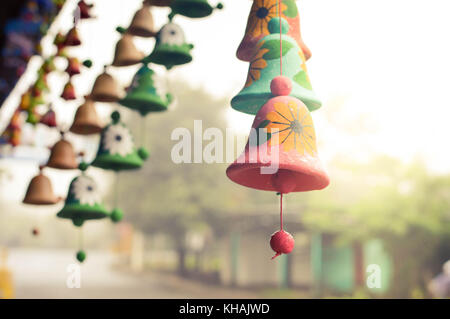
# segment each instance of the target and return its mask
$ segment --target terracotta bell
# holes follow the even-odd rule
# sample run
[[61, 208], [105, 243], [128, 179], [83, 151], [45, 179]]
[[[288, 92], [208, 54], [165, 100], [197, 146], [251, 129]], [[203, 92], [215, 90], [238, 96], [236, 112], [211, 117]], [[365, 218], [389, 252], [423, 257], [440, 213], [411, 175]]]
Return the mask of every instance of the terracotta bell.
[[54, 195], [54, 194], [50, 179], [42, 173], [42, 167], [39, 174], [31, 180], [26, 193], [25, 197], [23, 201], [24, 204], [37, 205], [52, 205], [57, 203], [61, 199]]
[[274, 97], [268, 100], [256, 115], [252, 128], [256, 130], [253, 135], [254, 139], [250, 138], [242, 155], [232, 164], [227, 168], [227, 176], [236, 183], [248, 187], [260, 190], [272, 191], [284, 194], [292, 192], [302, 192], [323, 189], [329, 185], [329, 179], [319, 159], [316, 144], [316, 137], [312, 118], [305, 104], [295, 97], [289, 96], [292, 89], [292, 82], [288, 77], [278, 76], [271, 83], [271, 92]]
[[78, 166], [76, 155], [72, 146], [71, 143], [66, 140], [62, 137], [51, 149], [50, 157], [46, 165], [48, 167], [59, 169], [76, 169]]
[[102, 131], [103, 126], [102, 126], [95, 107], [94, 102], [87, 98], [84, 104], [83, 104], [77, 109], [72, 126], [70, 127], [70, 131], [76, 134], [83, 135], [87, 135], [96, 134]]
[[66, 68], [65, 72], [68, 73], [69, 77], [71, 77], [73, 76], [81, 73], [81, 64], [77, 57], [70, 57], [66, 60], [68, 60], [67, 68]]
[[[211, 15], [215, 8], [210, 5], [207, 0], [172, 0], [170, 7], [171, 7], [172, 11], [172, 15], [179, 14], [191, 18], [202, 18]], [[216, 7], [218, 9], [222, 9], [223, 7], [222, 3], [218, 3]]]
[[136, 36], [143, 37], [151, 37], [155, 36], [157, 32], [155, 29], [154, 24], [153, 17], [150, 10], [150, 6], [144, 2], [142, 8], [138, 10], [135, 14], [129, 27], [127, 31], [131, 34]]
[[121, 91], [115, 79], [111, 75], [106, 72], [106, 65], [104, 72], [97, 77], [95, 81], [91, 92], [90, 97], [93, 101], [110, 103], [111, 102], [116, 102], [121, 99]]
[[133, 37], [130, 33], [125, 33], [116, 45], [114, 59], [112, 65], [118, 67], [128, 66], [140, 63], [144, 57], [144, 54], [138, 50], [135, 46], [133, 42]]
[[40, 123], [49, 127], [54, 128], [52, 127], [57, 127], [56, 114], [52, 108], [50, 107], [47, 112], [43, 115], [41, 116], [40, 120], [39, 124]]
[[76, 96], [75, 89], [70, 79], [69, 80], [64, 87], [61, 96], [64, 100], [75, 100], [76, 98]]
[[151, 54], [143, 60], [146, 63], [153, 63], [163, 65], [168, 69], [170, 69], [174, 66], [188, 63], [192, 61], [192, 57], [190, 53], [194, 45], [186, 43], [184, 33], [181, 27], [174, 23], [170, 22], [163, 26], [156, 36], [156, 44]]
[[[313, 111], [321, 107], [321, 102], [315, 94], [312, 88], [307, 70], [305, 59], [303, 54], [295, 40], [286, 34], [289, 29], [289, 25], [285, 19], [273, 18], [269, 23], [268, 27], [271, 34], [261, 39], [258, 43], [257, 48], [250, 64], [247, 79], [243, 89], [231, 101], [231, 105], [235, 110], [250, 114], [256, 114], [259, 110], [267, 101], [271, 97], [270, 84], [273, 78], [279, 75], [282, 68], [282, 74], [290, 78], [293, 86], [291, 95], [305, 103], [309, 110]], [[280, 49], [280, 20], [281, 22], [281, 31], [282, 55]]]
[[81, 45], [81, 41], [79, 36], [78, 33], [76, 26], [73, 26], [68, 32], [65, 37], [64, 44], [64, 46], [77, 46]]
[[90, 11], [91, 8], [92, 10], [93, 4], [88, 4], [84, 1], [82, 0], [78, 2], [78, 6], [80, 14], [80, 19], [87, 19], [92, 18]]
[[144, 3], [152, 6], [169, 7], [171, 4], [172, 0], [145, 0]]
[[[278, 0], [254, 0], [249, 16], [244, 38], [241, 42], [237, 51], [237, 56], [240, 60], [250, 62], [253, 56], [259, 40], [270, 34], [268, 24], [271, 19], [279, 16], [277, 4]], [[299, 12], [295, 0], [281, 0], [281, 18], [286, 19], [290, 27], [288, 34], [291, 37], [296, 40], [304, 55], [306, 60], [311, 59], [311, 52], [304, 42], [301, 35]]]

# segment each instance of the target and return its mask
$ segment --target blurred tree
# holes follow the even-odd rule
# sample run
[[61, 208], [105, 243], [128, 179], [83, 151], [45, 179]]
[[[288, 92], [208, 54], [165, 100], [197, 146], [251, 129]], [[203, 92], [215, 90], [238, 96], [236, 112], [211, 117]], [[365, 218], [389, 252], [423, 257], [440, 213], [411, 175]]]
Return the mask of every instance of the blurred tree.
[[367, 164], [358, 165], [344, 160], [337, 160], [332, 167], [333, 184], [328, 189], [320, 193], [306, 194], [303, 199], [308, 202], [308, 208], [304, 215], [304, 221], [308, 228], [337, 235], [338, 240], [347, 242], [378, 237], [383, 238], [395, 265], [391, 295], [396, 296], [407, 296], [415, 286], [425, 289], [426, 283], [450, 255], [450, 176], [435, 176], [428, 173], [422, 162], [416, 162], [410, 165], [405, 165], [397, 160], [386, 157], [380, 157]]
[[[177, 128], [188, 128], [191, 135], [191, 159], [194, 160], [194, 139], [202, 139], [203, 132], [209, 128], [219, 128], [223, 135], [219, 143], [220, 152], [225, 144], [226, 118], [226, 110], [229, 106], [228, 99], [214, 97], [201, 88], [192, 88], [186, 83], [176, 82], [171, 85], [177, 99], [170, 111], [161, 114], [151, 113], [147, 119], [145, 132], [148, 136], [151, 157], [140, 171], [120, 175], [121, 202], [127, 219], [146, 232], [158, 232], [166, 234], [178, 254], [179, 266], [178, 270], [181, 275], [186, 275], [185, 258], [187, 252], [186, 237], [188, 231], [211, 229], [216, 237], [226, 232], [227, 225], [222, 217], [225, 212], [238, 211], [241, 202], [248, 198], [248, 191], [233, 186], [225, 174], [227, 163], [187, 163], [175, 164], [171, 157], [172, 149], [180, 140], [171, 140], [171, 134]], [[194, 132], [194, 120], [202, 120], [202, 132]], [[213, 140], [204, 140], [203, 149]], [[135, 115], [132, 123], [139, 123], [139, 119]], [[139, 130], [134, 127], [136, 136]], [[220, 160], [225, 161], [225, 155]]]

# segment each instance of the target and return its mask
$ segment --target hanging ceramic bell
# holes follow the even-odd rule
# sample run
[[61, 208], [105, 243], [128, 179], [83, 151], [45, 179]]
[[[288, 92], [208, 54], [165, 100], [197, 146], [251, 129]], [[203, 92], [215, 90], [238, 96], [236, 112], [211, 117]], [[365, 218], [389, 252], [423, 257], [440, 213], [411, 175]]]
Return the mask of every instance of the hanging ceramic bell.
[[142, 8], [138, 10], [135, 14], [129, 27], [127, 31], [131, 34], [136, 36], [143, 37], [151, 37], [155, 36], [157, 32], [155, 29], [154, 24], [153, 17], [150, 10], [150, 6], [144, 2]]
[[131, 85], [128, 89], [126, 97], [118, 102], [122, 105], [137, 111], [143, 116], [147, 115], [150, 112], [158, 112], [167, 110], [168, 106], [172, 102], [172, 97], [169, 93], [164, 97], [157, 91], [157, 87], [155, 85], [155, 72], [147, 67], [146, 65], [143, 65], [135, 75]]
[[115, 54], [114, 59], [112, 65], [118, 67], [128, 66], [140, 63], [145, 55], [136, 48], [133, 42], [133, 37], [130, 33], [125, 33], [124, 34], [125, 30], [119, 27], [117, 31], [123, 34], [122, 38], [117, 42], [115, 50]]
[[[254, 0], [249, 16], [244, 38], [240, 44], [236, 54], [239, 60], [250, 62], [254, 55], [259, 40], [270, 34], [268, 24], [271, 19], [279, 16], [278, 4], [279, 0]], [[299, 12], [295, 0], [281, 0], [281, 17], [287, 20], [289, 27], [288, 35], [296, 40], [304, 55], [306, 60], [309, 60], [311, 56], [311, 52], [302, 39], [300, 29], [300, 23]]]
[[69, 190], [66, 198], [64, 207], [57, 213], [57, 217], [71, 220], [75, 226], [80, 227], [84, 224], [85, 221], [107, 218], [110, 214], [101, 202], [101, 196], [96, 182], [90, 177], [83, 172], [81, 175], [73, 179], [69, 187]]
[[64, 46], [77, 46], [81, 45], [81, 40], [80, 40], [76, 26], [75, 26], [71, 28], [66, 35], [64, 41]]
[[14, 113], [7, 127], [1, 135], [0, 138], [0, 144], [8, 144], [14, 147], [19, 145], [21, 141], [21, 128], [22, 126], [21, 111], [19, 107]]
[[80, 74], [81, 72], [80, 67], [81, 69], [81, 64], [77, 57], [69, 57], [68, 60], [67, 68], [66, 68], [65, 72], [69, 74], [69, 77], [71, 77], [74, 75]]
[[76, 155], [73, 148], [71, 143], [64, 139], [64, 135], [51, 149], [50, 156], [48, 161], [46, 165], [48, 167], [59, 169], [76, 169], [78, 166]]
[[90, 97], [93, 101], [100, 102], [116, 102], [120, 100], [122, 94], [116, 81], [111, 75], [106, 72], [106, 65], [104, 72], [97, 77], [95, 81], [91, 92]]
[[79, 169], [83, 172], [80, 176], [74, 178], [70, 184], [64, 207], [57, 213], [57, 217], [64, 219], [70, 219], [75, 226], [80, 228], [80, 249], [76, 255], [77, 260], [81, 263], [86, 259], [86, 252], [82, 249], [83, 243], [81, 232], [81, 227], [86, 221], [103, 219], [109, 216], [113, 222], [119, 222], [124, 214], [118, 210], [114, 210], [111, 214], [102, 203], [99, 189], [94, 179], [88, 176], [85, 172], [88, 167], [86, 163], [81, 163]]
[[68, 73], [69, 77], [71, 77], [73, 76], [81, 73], [81, 67], [82, 65], [88, 68], [89, 68], [93, 65], [92, 64], [91, 60], [86, 60], [82, 63], [75, 57], [69, 57], [67, 58], [68, 62], [65, 72]]
[[92, 161], [92, 166], [115, 171], [137, 169], [142, 166], [143, 162], [148, 156], [148, 152], [143, 148], [136, 150], [130, 131], [120, 120], [120, 114], [116, 111], [111, 114], [112, 123], [104, 128], [101, 134], [101, 138], [96, 158]]
[[61, 96], [64, 100], [75, 100], [76, 98], [75, 89], [70, 79], [69, 80], [66, 85], [65, 85], [62, 93]]
[[56, 197], [54, 194], [50, 179], [43, 174], [41, 166], [39, 174], [32, 179], [27, 189], [25, 197], [22, 203], [33, 205], [53, 205], [59, 202], [60, 198]]
[[185, 43], [185, 36], [181, 27], [174, 23], [170, 22], [162, 27], [156, 37], [156, 43], [153, 51], [149, 56], [144, 59], [145, 64], [151, 62], [156, 64], [163, 65], [168, 69], [170, 69], [174, 66], [188, 63], [192, 61], [192, 57], [190, 53], [194, 45]]
[[[316, 136], [311, 116], [304, 103], [295, 97], [289, 96], [293, 86], [291, 80], [286, 77], [276, 77], [271, 84], [271, 89], [273, 98], [269, 99], [259, 111], [254, 120], [252, 128], [256, 130], [257, 139], [250, 139], [242, 155], [232, 164], [227, 168], [227, 176], [234, 182], [244, 186], [260, 190], [272, 191], [284, 194], [292, 192], [302, 192], [322, 189], [328, 186], [329, 179], [318, 157], [316, 143]], [[266, 137], [265, 141], [260, 129], [265, 129]]]
[[[172, 0], [170, 7], [171, 7], [172, 11], [172, 15], [179, 14], [187, 17], [194, 18], [202, 18], [211, 15], [215, 8], [210, 5], [207, 0]], [[218, 3], [216, 7], [218, 9], [222, 9], [223, 7], [222, 3]]]
[[280, 51], [280, 18], [273, 18], [269, 24], [269, 30], [271, 34], [265, 37], [258, 42], [257, 50], [249, 67], [248, 75], [246, 83], [240, 93], [231, 100], [231, 104], [234, 109], [249, 114], [256, 114], [260, 108], [271, 96], [270, 87], [270, 83], [273, 78], [280, 74], [280, 68], [281, 62], [283, 67], [283, 74], [291, 79], [293, 84], [292, 95], [304, 102], [311, 112], [321, 107], [321, 103], [316, 96], [312, 89], [309, 78], [303, 53], [298, 46], [295, 40], [286, 35], [289, 28], [286, 19], [281, 19], [282, 23], [282, 58]]
[[86, 99], [85, 103], [83, 104], [77, 109], [72, 126], [70, 127], [70, 131], [76, 134], [83, 135], [88, 135], [100, 133], [103, 127], [97, 114], [94, 103], [90, 99]]
[[92, 16], [90, 12], [93, 6], [93, 4], [88, 4], [84, 1], [82, 0], [78, 2], [78, 6], [80, 15], [80, 19], [87, 19], [92, 18]]
[[47, 126], [52, 128], [57, 127], [56, 116], [56, 114], [52, 108], [50, 107], [47, 112], [43, 115], [41, 117], [39, 123], [40, 123]]
[[168, 7], [171, 5], [172, 0], [145, 0], [144, 3], [149, 5], [151, 6]]

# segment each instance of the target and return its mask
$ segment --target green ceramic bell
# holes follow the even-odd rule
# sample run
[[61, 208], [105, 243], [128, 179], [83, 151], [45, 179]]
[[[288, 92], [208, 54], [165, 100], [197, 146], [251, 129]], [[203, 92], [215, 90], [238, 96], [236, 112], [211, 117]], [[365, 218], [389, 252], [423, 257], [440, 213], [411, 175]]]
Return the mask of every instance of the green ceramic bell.
[[280, 18], [272, 18], [268, 26], [271, 34], [261, 39], [258, 43], [250, 65], [247, 80], [245, 85], [241, 92], [231, 100], [231, 104], [234, 109], [245, 113], [255, 115], [259, 110], [272, 96], [270, 88], [270, 84], [273, 78], [280, 75], [280, 63], [282, 67], [283, 76], [288, 77], [292, 82], [292, 91], [290, 95], [299, 99], [304, 103], [311, 112], [321, 107], [321, 102], [316, 96], [312, 89], [307, 71], [305, 60], [305, 56], [295, 40], [286, 34], [289, 29], [289, 25], [285, 19], [281, 19], [282, 37], [282, 59], [280, 52]]
[[71, 219], [74, 225], [78, 227], [81, 227], [85, 221], [105, 218], [110, 216], [110, 214], [106, 209], [101, 202], [101, 197], [96, 182], [90, 177], [83, 172], [81, 175], [73, 179], [69, 187], [69, 189], [65, 204], [61, 211], [57, 213], [57, 217], [67, 219]]
[[[187, 17], [194, 18], [200, 18], [205, 17], [211, 15], [215, 8], [210, 5], [207, 0], [173, 0], [170, 6], [172, 10], [172, 15], [179, 14]], [[222, 9], [223, 5], [219, 2], [216, 7], [218, 9]]]
[[172, 100], [172, 95], [168, 93], [163, 99], [155, 84], [156, 81], [155, 76], [155, 72], [145, 65], [143, 65], [138, 71], [135, 76], [130, 87], [128, 88], [126, 97], [118, 102], [122, 105], [140, 112], [141, 115], [144, 116], [151, 112], [158, 112], [167, 110], [168, 106]]
[[137, 169], [143, 165], [143, 161], [148, 157], [148, 153], [144, 148], [136, 149], [134, 145], [133, 139], [129, 130], [120, 120], [120, 113], [116, 111], [111, 114], [112, 122], [104, 128], [101, 134], [101, 138], [97, 155], [91, 165], [97, 167], [109, 170], [117, 171]]
[[180, 26], [174, 23], [170, 22], [163, 26], [156, 36], [156, 43], [153, 52], [147, 57], [142, 62], [147, 63], [151, 62], [156, 64], [163, 65], [168, 69], [170, 69], [174, 66], [188, 63], [192, 61], [192, 57], [190, 53], [194, 45], [186, 43], [184, 33]]

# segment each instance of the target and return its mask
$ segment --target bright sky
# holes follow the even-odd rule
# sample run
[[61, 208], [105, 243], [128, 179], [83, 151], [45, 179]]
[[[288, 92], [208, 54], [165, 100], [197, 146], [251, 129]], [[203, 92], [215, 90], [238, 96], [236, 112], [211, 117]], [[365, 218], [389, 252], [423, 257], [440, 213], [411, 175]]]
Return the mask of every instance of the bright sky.
[[[449, 94], [450, 54], [450, 43], [448, 39], [450, 2], [446, 0], [299, 0], [303, 38], [314, 54], [308, 65], [313, 87], [324, 103], [322, 109], [313, 113], [319, 144], [320, 157], [327, 163], [336, 155], [365, 160], [376, 154], [388, 154], [407, 161], [417, 156], [424, 158], [431, 169], [438, 172], [450, 172], [450, 153], [447, 140], [450, 135], [450, 98]], [[243, 36], [251, 4], [251, 0], [222, 0], [226, 8], [205, 19], [190, 19], [178, 16], [173, 20], [183, 27], [188, 42], [195, 44], [194, 61], [190, 64], [176, 68], [170, 72], [170, 79], [180, 77], [198, 86], [203, 86], [215, 95], [231, 97], [239, 92], [246, 80], [248, 64], [237, 59], [235, 52]], [[95, 62], [94, 67], [76, 78], [75, 83], [80, 96], [89, 92], [95, 79], [105, 64], [111, 63], [119, 34], [113, 30], [119, 25], [126, 27], [143, 0], [95, 0], [95, 12], [99, 19], [80, 22], [79, 29], [84, 46], [71, 50], [72, 54], [82, 59], [89, 58]], [[234, 111], [230, 108], [229, 114], [230, 126], [248, 134], [253, 117]], [[61, 101], [55, 104], [61, 121], [69, 123], [80, 101], [69, 103]], [[137, 67], [110, 70], [124, 86], [128, 86]], [[52, 31], [67, 30], [70, 26], [72, 9], [68, 6]], [[167, 20], [168, 8], [153, 8], [155, 23], [161, 27]], [[136, 38], [135, 44], [148, 55], [153, 48], [154, 40]], [[61, 81], [60, 74], [49, 80], [57, 97], [65, 81]], [[6, 106], [17, 105], [18, 97], [9, 99]], [[165, 71], [155, 66], [156, 71], [164, 77]], [[33, 166], [29, 173], [30, 179], [36, 170]], [[62, 183], [66, 184], [71, 178], [66, 178]], [[71, 0], [72, 8], [77, 1]], [[208, 0], [215, 5], [216, 0]]]

